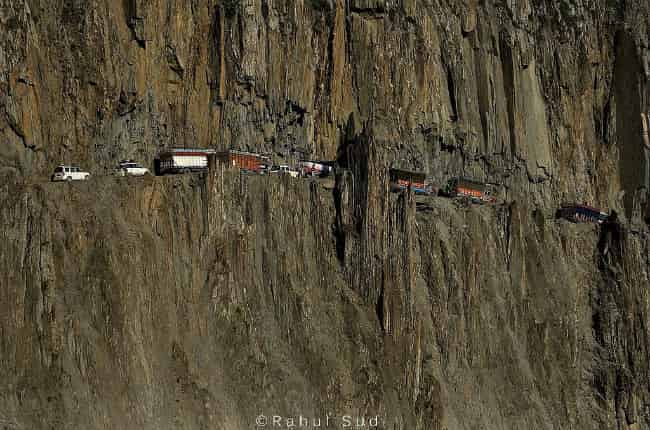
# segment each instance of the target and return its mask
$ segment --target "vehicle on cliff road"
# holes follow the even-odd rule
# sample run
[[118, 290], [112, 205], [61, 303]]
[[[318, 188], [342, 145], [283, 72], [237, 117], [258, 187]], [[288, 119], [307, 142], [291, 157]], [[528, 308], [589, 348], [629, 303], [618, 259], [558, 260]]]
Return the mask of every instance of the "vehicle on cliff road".
[[204, 171], [208, 169], [208, 157], [217, 152], [212, 149], [180, 149], [171, 149], [160, 152], [155, 160], [155, 171], [157, 175], [162, 175], [170, 173], [187, 173], [200, 171]]
[[604, 222], [609, 218], [609, 214], [599, 209], [584, 204], [568, 203], [564, 203], [556, 213], [557, 218], [563, 218], [571, 222], [578, 223], [584, 223], [588, 222], [599, 223], [599, 224]]
[[389, 174], [391, 191], [396, 192], [411, 189], [414, 193], [424, 195], [431, 195], [436, 194], [436, 191], [432, 184], [428, 183], [426, 179], [426, 175], [423, 173], [397, 169], [390, 169]]
[[245, 172], [251, 172], [261, 174], [267, 172], [272, 164], [270, 158], [259, 154], [231, 150], [220, 152], [215, 154], [215, 158], [222, 163], [231, 166], [236, 167]]
[[293, 178], [295, 178], [299, 176], [299, 172], [298, 171], [291, 168], [290, 166], [286, 165], [280, 165], [279, 168], [279, 173], [285, 175], [287, 175]]
[[464, 178], [452, 178], [447, 183], [439, 192], [443, 195], [452, 198], [464, 198], [477, 203], [496, 203], [496, 198], [493, 194], [493, 185]]
[[79, 167], [71, 166], [61, 165], [55, 168], [53, 175], [51, 177], [51, 182], [64, 181], [73, 181], [88, 180], [90, 177], [90, 173], [82, 171]]
[[273, 166], [266, 165], [262, 165], [259, 174], [270, 174], [287, 175], [295, 178], [299, 176], [299, 172], [293, 169], [287, 165], [271, 165]]
[[296, 164], [296, 168], [300, 174], [302, 176], [323, 177], [331, 175], [333, 172], [333, 166], [320, 162], [303, 160]]
[[118, 165], [115, 171], [115, 175], [124, 177], [127, 176], [144, 176], [150, 174], [150, 170], [146, 168], [137, 163], [132, 160], [122, 160]]

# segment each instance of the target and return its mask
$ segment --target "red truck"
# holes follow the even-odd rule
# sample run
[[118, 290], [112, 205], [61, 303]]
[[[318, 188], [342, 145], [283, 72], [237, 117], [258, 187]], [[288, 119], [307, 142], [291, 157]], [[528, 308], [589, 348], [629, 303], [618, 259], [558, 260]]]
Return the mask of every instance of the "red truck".
[[495, 203], [497, 200], [493, 193], [492, 185], [481, 182], [463, 178], [454, 178], [449, 180], [445, 187], [441, 190], [441, 194], [453, 198], [459, 197], [462, 198], [467, 198], [476, 202]]
[[417, 194], [432, 195], [436, 193], [435, 189], [431, 184], [427, 182], [425, 173], [414, 172], [398, 169], [390, 169], [389, 172], [391, 191], [399, 191], [411, 189]]
[[214, 154], [217, 160], [225, 164], [236, 167], [244, 171], [259, 173], [267, 166], [271, 165], [271, 161], [269, 157], [264, 156], [252, 153], [230, 150]]

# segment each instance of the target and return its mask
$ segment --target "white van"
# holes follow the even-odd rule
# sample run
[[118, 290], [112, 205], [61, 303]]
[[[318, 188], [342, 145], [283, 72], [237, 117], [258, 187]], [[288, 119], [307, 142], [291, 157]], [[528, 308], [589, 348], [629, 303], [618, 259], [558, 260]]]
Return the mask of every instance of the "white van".
[[87, 180], [90, 178], [90, 173], [82, 171], [80, 168], [72, 166], [67, 166], [61, 165], [56, 168], [51, 178], [52, 182], [59, 181]]

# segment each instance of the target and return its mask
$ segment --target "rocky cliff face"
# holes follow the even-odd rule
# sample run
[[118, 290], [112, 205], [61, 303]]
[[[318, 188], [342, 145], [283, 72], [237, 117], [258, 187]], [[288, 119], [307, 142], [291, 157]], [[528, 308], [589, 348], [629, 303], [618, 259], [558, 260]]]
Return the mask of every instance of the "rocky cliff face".
[[[641, 113], [648, 110], [650, 66], [650, 5], [644, 2], [603, 1], [347, 0], [164, 0], [82, 1], [0, 0], [0, 231], [0, 425], [7, 429], [58, 428], [234, 429], [255, 428], [258, 414], [332, 418], [332, 428], [342, 428], [341, 416], [379, 416], [381, 429], [523, 428], [634, 429], [650, 428], [649, 324], [648, 159], [641, 140]], [[340, 160], [334, 188], [307, 180], [246, 176], [220, 167], [207, 174], [137, 180], [103, 177], [118, 160], [130, 157], [150, 163], [159, 149], [170, 146], [233, 148], [271, 153], [277, 161], [308, 157]], [[500, 205], [464, 206], [445, 199], [389, 194], [386, 173], [390, 166], [424, 171], [438, 183], [458, 174], [500, 184]], [[617, 220], [602, 226], [572, 224], [552, 218], [555, 210], [564, 200], [585, 201], [617, 211]], [[76, 163], [95, 173], [91, 183], [46, 184], [54, 165]]]

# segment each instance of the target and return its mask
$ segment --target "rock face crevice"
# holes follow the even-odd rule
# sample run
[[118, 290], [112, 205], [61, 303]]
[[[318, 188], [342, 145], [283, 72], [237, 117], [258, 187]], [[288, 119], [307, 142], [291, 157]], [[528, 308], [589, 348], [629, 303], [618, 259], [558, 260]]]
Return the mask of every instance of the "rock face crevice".
[[[0, 145], [0, 424], [10, 428], [137, 428], [152, 429], [253, 428], [258, 414], [298, 417], [380, 416], [381, 428], [412, 429], [513, 428], [640, 429], [650, 427], [650, 387], [648, 383], [649, 266], [647, 170], [641, 135], [641, 112], [648, 112], [648, 4], [643, 2], [517, 1], [238, 0], [0, 1]], [[305, 157], [336, 160], [340, 168], [332, 183], [271, 176], [249, 176], [219, 166], [204, 175], [119, 179], [107, 175], [119, 159], [132, 158], [150, 164], [158, 150], [169, 146], [231, 148], [269, 153], [279, 163]], [[438, 185], [457, 175], [497, 183], [498, 205], [468, 205], [442, 198], [389, 193], [388, 168], [422, 170]], [[557, 221], [553, 215], [563, 201], [588, 202], [619, 214], [602, 226]], [[53, 167], [61, 163], [78, 164], [94, 173], [90, 183], [48, 184]]]

